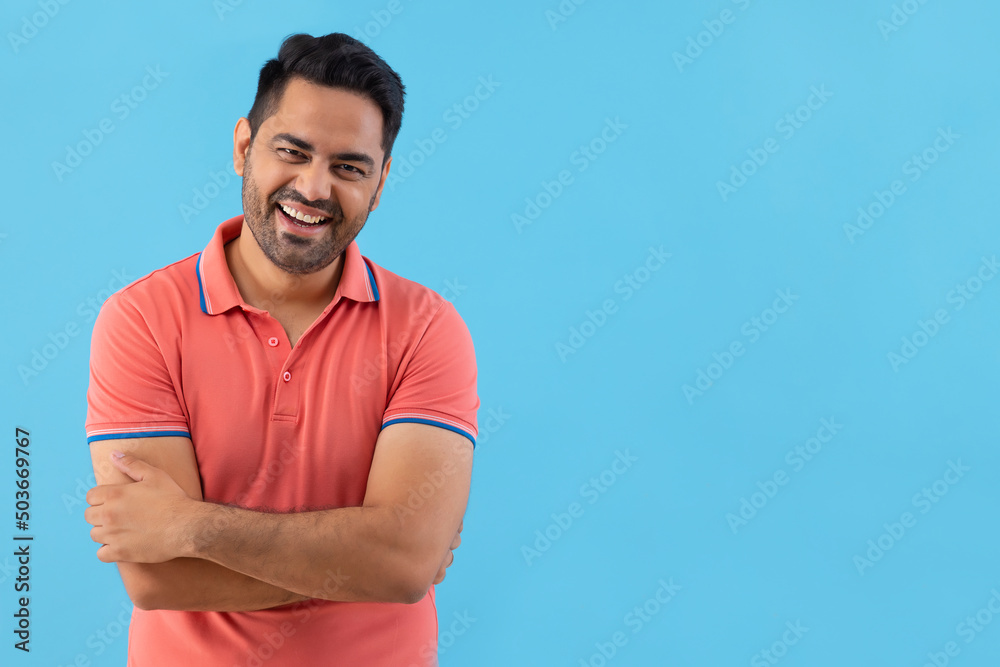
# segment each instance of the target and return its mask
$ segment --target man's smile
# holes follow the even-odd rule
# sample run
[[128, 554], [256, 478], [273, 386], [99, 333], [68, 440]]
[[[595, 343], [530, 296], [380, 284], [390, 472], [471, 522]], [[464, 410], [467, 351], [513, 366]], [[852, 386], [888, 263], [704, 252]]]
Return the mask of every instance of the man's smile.
[[[288, 204], [280, 203], [276, 206], [291, 222], [301, 226], [309, 227], [321, 225], [330, 220], [330, 216], [324, 216], [315, 212], [311, 213], [307, 213], [299, 207], [294, 207]], [[308, 210], [314, 211], [312, 208]]]
[[323, 234], [325, 229], [334, 218], [328, 216], [316, 215], [317, 211], [308, 207], [278, 202], [275, 206], [275, 217], [277, 218], [278, 228], [285, 232], [300, 238]]

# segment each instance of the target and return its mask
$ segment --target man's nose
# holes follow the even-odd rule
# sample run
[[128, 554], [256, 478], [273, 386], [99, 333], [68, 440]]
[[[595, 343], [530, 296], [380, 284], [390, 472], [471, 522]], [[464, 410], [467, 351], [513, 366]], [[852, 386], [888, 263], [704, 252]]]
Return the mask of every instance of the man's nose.
[[300, 172], [295, 183], [295, 189], [309, 201], [326, 201], [332, 198], [332, 183], [333, 177], [327, 168], [317, 162], [313, 162]]

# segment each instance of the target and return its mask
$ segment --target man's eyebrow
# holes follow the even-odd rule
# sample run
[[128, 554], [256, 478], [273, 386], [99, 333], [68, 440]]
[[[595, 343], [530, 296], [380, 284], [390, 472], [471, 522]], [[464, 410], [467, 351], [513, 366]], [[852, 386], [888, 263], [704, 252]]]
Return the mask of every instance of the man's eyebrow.
[[[314, 146], [308, 142], [288, 132], [278, 134], [271, 138], [271, 143], [287, 142], [303, 150], [311, 152], [315, 152]], [[365, 164], [369, 168], [373, 168], [375, 163], [373, 158], [367, 154], [362, 152], [343, 152], [331, 156], [338, 160], [348, 162], [357, 162]]]
[[286, 142], [304, 150], [310, 151], [314, 151], [314, 147], [308, 142], [290, 133], [280, 133], [271, 138], [271, 144], [282, 142]]

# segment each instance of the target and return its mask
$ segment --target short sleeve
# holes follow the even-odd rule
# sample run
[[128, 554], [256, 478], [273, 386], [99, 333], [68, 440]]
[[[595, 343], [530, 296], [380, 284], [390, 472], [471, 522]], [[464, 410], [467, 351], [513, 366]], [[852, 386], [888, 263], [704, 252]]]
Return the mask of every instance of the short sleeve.
[[91, 339], [90, 376], [87, 394], [87, 416], [85, 426], [88, 444], [98, 440], [159, 436], [190, 436], [189, 424], [161, 351], [140, 310], [120, 292], [109, 297], [100, 310], [96, 319]]
[[390, 397], [383, 417], [382, 428], [394, 423], [409, 422], [430, 424], [456, 432], [470, 439], [474, 446], [477, 434], [476, 415], [480, 404], [477, 392], [477, 371], [474, 348], [468, 328], [452, 304], [444, 299], [417, 341], [411, 354], [405, 357], [399, 371], [400, 379]]

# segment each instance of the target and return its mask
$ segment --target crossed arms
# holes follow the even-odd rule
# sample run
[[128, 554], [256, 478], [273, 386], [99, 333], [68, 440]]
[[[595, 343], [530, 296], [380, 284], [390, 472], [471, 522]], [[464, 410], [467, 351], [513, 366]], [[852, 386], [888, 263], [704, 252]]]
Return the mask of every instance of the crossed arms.
[[[378, 437], [363, 504], [357, 507], [284, 514], [259, 512], [203, 501], [199, 474], [190, 438], [176, 436], [95, 441], [90, 445], [97, 486], [88, 491], [86, 517], [101, 561], [116, 562], [130, 598], [138, 608], [198, 611], [252, 611], [309, 599], [413, 603], [419, 601], [433, 584], [440, 582], [457, 546], [469, 492], [472, 463], [472, 443], [460, 434], [426, 424], [398, 423], [384, 428]], [[414, 490], [434, 478], [434, 491], [420, 503], [409, 503]], [[114, 457], [113, 451], [125, 452], [124, 458]]]

